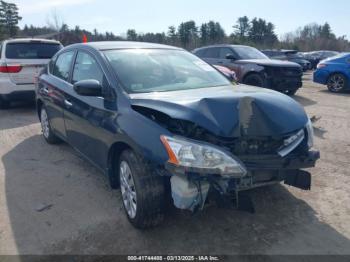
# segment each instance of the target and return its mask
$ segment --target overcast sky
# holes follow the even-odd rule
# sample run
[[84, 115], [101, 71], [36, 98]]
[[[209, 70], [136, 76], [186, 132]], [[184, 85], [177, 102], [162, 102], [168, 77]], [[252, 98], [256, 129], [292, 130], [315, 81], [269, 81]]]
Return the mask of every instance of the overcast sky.
[[350, 14], [350, 0], [303, 0], [243, 0], [237, 1], [229, 0], [128, 0], [14, 0], [7, 0], [18, 4], [20, 13], [23, 18], [20, 24], [21, 28], [24, 24], [45, 25], [48, 18], [54, 11], [71, 27], [78, 25], [83, 29], [93, 30], [95, 27], [99, 32], [110, 31], [118, 35], [125, 33], [127, 29], [132, 28], [139, 32], [158, 32], [167, 31], [168, 26], [173, 25], [177, 26], [181, 21], [194, 20], [197, 24], [212, 20], [219, 21], [229, 35], [232, 31], [232, 26], [239, 16], [260, 17], [272, 22], [276, 25], [276, 32], [280, 35], [292, 31], [303, 25], [314, 22], [321, 23], [328, 21], [337, 35], [346, 35], [350, 38], [349, 18]]

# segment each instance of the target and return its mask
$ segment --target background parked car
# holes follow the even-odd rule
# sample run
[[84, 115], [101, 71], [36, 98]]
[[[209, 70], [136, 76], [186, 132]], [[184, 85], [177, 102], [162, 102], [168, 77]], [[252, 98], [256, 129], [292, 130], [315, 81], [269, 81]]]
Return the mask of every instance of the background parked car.
[[322, 50], [320, 51], [315, 51], [303, 53], [305, 59], [306, 59], [312, 64], [312, 68], [315, 69], [317, 68], [317, 65], [321, 60], [338, 55], [339, 53], [340, 52], [332, 51]]
[[222, 65], [232, 70], [236, 73], [239, 82], [250, 85], [268, 88], [276, 90], [292, 95], [302, 86], [302, 69], [298, 64], [286, 61], [272, 60], [258, 50], [252, 47], [239, 45], [214, 45], [200, 48], [193, 50], [193, 53], [207, 62], [213, 65]]
[[18, 100], [33, 100], [34, 102], [35, 90], [34, 81], [35, 77], [39, 72], [48, 62], [52, 58], [54, 54], [62, 48], [62, 45], [57, 41], [42, 39], [13, 39], [9, 40], [6, 40], [1, 43], [0, 72], [0, 107], [5, 108], [9, 106], [11, 101]]
[[314, 82], [326, 85], [331, 92], [341, 92], [345, 90], [350, 90], [350, 53], [345, 53], [343, 54], [339, 54], [338, 56], [332, 57], [322, 61], [318, 64], [317, 69], [314, 73]]
[[309, 70], [312, 68], [311, 64], [312, 63], [305, 59], [305, 58], [302, 53], [299, 52], [295, 50], [262, 50], [263, 53], [269, 57], [273, 59], [284, 60], [297, 63], [298, 64], [302, 67], [304, 72], [305, 71]]

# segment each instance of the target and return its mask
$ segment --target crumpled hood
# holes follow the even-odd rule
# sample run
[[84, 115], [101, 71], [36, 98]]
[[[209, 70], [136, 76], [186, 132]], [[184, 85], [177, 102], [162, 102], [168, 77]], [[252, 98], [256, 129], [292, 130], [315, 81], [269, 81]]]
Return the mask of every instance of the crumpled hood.
[[305, 126], [308, 120], [306, 113], [300, 104], [293, 99], [283, 94], [271, 90], [242, 85], [234, 86], [226, 86], [189, 90], [166, 92], [160, 92], [136, 94], [130, 94], [131, 105], [153, 109], [166, 114], [175, 119], [187, 120], [198, 125], [216, 135], [223, 137], [258, 136], [281, 136], [299, 130]]
[[300, 67], [299, 65], [293, 62], [279, 60], [273, 59], [249, 59], [245, 60], [239, 60], [235, 61], [235, 63], [248, 64], [257, 64], [262, 66], [266, 66], [283, 67]]

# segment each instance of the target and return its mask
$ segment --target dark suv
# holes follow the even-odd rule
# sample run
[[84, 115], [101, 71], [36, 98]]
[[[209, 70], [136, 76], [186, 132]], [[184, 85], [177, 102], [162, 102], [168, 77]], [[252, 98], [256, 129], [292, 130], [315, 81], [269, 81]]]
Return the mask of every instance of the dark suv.
[[250, 85], [268, 88], [272, 89], [291, 95], [295, 94], [298, 89], [302, 86], [302, 76], [303, 72], [301, 66], [293, 62], [274, 60], [269, 58], [264, 54], [258, 50], [252, 47], [239, 45], [215, 45], [199, 48], [194, 50], [193, 53], [207, 62], [213, 65], [222, 65], [229, 68], [235, 72], [239, 82]]
[[125, 41], [121, 42], [103, 42], [71, 45], [57, 53], [39, 77], [36, 93], [37, 108], [45, 140], [49, 143], [68, 142], [108, 176], [112, 187], [120, 186], [123, 205], [129, 221], [138, 228], [155, 226], [162, 221], [166, 200], [171, 198], [176, 207], [193, 211], [201, 210], [206, 202], [212, 200], [222, 203], [234, 203], [237, 208], [250, 209], [246, 196], [241, 195], [242, 191], [281, 182], [303, 189], [310, 189], [311, 174], [300, 169], [314, 166], [320, 152], [311, 150], [313, 143], [313, 131], [311, 123], [301, 105], [291, 98], [275, 91], [248, 86], [234, 85], [214, 68], [194, 55], [182, 49], [169, 46]]
[[270, 58], [273, 59], [288, 61], [293, 62], [299, 64], [302, 68], [305, 73], [308, 70], [312, 69], [312, 65], [310, 61], [306, 60], [303, 54], [295, 50], [262, 50], [261, 52], [263, 53]]

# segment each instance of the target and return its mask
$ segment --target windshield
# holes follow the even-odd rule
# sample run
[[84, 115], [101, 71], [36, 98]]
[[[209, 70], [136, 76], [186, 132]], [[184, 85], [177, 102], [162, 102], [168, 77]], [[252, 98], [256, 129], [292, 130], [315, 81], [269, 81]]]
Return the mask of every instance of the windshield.
[[53, 57], [53, 55], [61, 49], [61, 45], [57, 44], [45, 43], [32, 43], [28, 42], [30, 43], [8, 43], [6, 46], [6, 58], [11, 59], [49, 59]]
[[255, 48], [246, 46], [236, 46], [235, 45], [234, 50], [238, 55], [240, 58], [241, 59], [269, 59], [267, 56]]
[[125, 49], [123, 50], [109, 50], [104, 52], [106, 56], [116, 73], [119, 79], [128, 93], [162, 92], [210, 87], [225, 85], [230, 85], [229, 81], [212, 67], [197, 57], [185, 51], [179, 50], [153, 49]]

